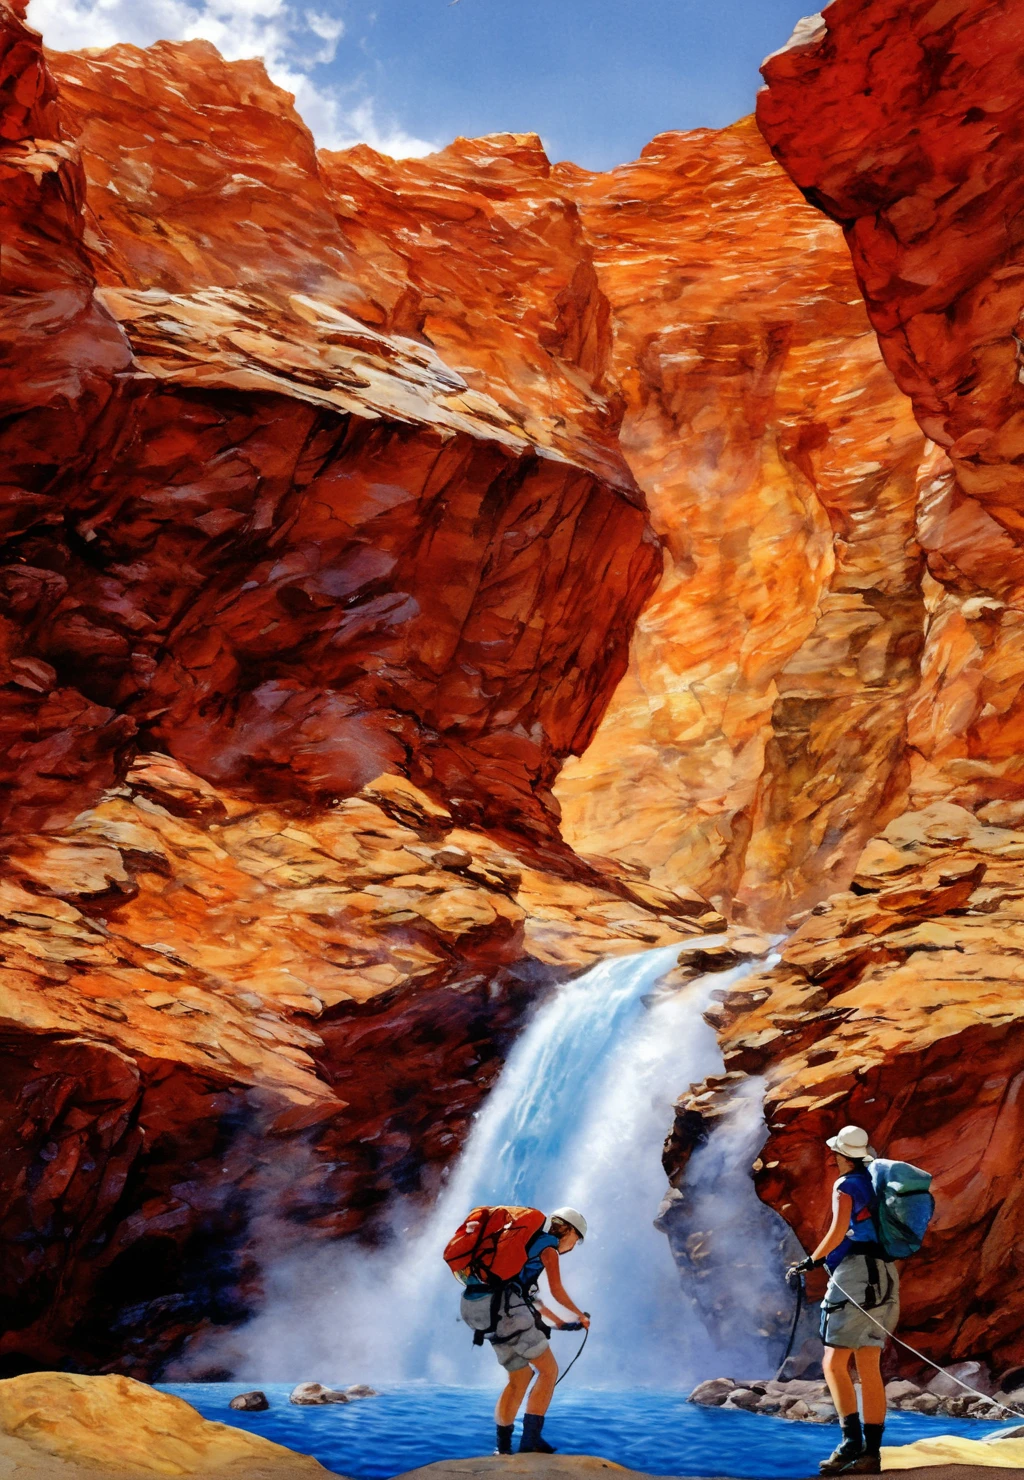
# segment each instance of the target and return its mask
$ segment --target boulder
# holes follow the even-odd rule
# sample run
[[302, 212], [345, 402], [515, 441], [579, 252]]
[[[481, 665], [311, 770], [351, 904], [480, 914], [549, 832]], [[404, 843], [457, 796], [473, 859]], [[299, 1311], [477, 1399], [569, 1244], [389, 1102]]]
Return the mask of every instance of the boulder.
[[805, 1400], [799, 1398], [782, 1408], [782, 1416], [788, 1419], [800, 1421], [809, 1419], [811, 1415], [811, 1407]]
[[344, 1404], [350, 1402], [350, 1397], [343, 1391], [328, 1388], [321, 1384], [313, 1382], [305, 1382], [297, 1385], [291, 1392], [289, 1401], [298, 1406], [316, 1406], [328, 1404]]
[[775, 1414], [780, 1413], [783, 1401], [780, 1395], [776, 1394], [767, 1394], [759, 1398], [755, 1411], [770, 1414]]
[[904, 1410], [927, 1414], [934, 1414], [939, 1410], [940, 1400], [935, 1394], [925, 1392], [905, 1400], [900, 1405]]
[[810, 1337], [802, 1343], [798, 1350], [788, 1358], [780, 1369], [780, 1376], [786, 1380], [801, 1379], [820, 1380], [823, 1375], [822, 1361], [823, 1345], [818, 1337]]
[[354, 1384], [345, 1389], [345, 1395], [351, 1400], [364, 1399], [380, 1395], [370, 1386], [363, 1384]]
[[885, 1384], [885, 1392], [887, 1403], [891, 1405], [896, 1405], [907, 1399], [915, 1397], [921, 1393], [921, 1388], [916, 1384], [908, 1380], [895, 1380]]
[[927, 1383], [927, 1391], [941, 1398], [951, 1398], [964, 1394], [964, 1387], [960, 1384], [966, 1384], [977, 1392], [989, 1397], [994, 1392], [995, 1386], [987, 1370], [979, 1361], [964, 1361], [950, 1365], [946, 1371], [938, 1373]]
[[231, 1476], [257, 1480], [298, 1480], [302, 1476], [327, 1478], [328, 1473], [315, 1461], [240, 1428], [205, 1420], [188, 1402], [122, 1375], [91, 1376], [52, 1372], [36, 1372], [0, 1381], [0, 1475], [34, 1477], [90, 1474], [101, 1480], [127, 1475], [172, 1476], [202, 1480]]
[[270, 1405], [265, 1393], [259, 1390], [253, 1390], [237, 1395], [230, 1400], [229, 1407], [233, 1410], [254, 1412], [265, 1411], [269, 1409]]
[[748, 1388], [734, 1388], [727, 1398], [722, 1406], [729, 1408], [738, 1408], [746, 1410], [754, 1410], [761, 1400], [761, 1395]]
[[737, 1386], [734, 1380], [729, 1378], [717, 1378], [701, 1382], [689, 1395], [688, 1401], [705, 1406], [722, 1406], [730, 1394]]

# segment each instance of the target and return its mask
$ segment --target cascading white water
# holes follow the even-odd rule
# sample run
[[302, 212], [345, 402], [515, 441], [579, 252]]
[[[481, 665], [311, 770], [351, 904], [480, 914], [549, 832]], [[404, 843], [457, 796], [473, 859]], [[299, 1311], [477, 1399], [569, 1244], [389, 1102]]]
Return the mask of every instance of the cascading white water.
[[[572, 1296], [594, 1316], [585, 1377], [587, 1385], [634, 1383], [669, 1385], [707, 1375], [715, 1347], [684, 1294], [668, 1242], [652, 1225], [666, 1187], [660, 1152], [678, 1092], [722, 1067], [714, 1032], [701, 1019], [712, 992], [741, 978], [750, 966], [698, 979], [681, 989], [645, 997], [676, 962], [678, 945], [625, 958], [612, 958], [558, 989], [528, 1023], [473, 1128], [468, 1143], [433, 1210], [415, 1230], [399, 1230], [387, 1250], [331, 1252], [300, 1263], [291, 1257], [271, 1273], [266, 1310], [245, 1328], [244, 1356], [234, 1362], [238, 1376], [292, 1381], [299, 1374], [377, 1381], [489, 1382], [494, 1380], [493, 1357], [471, 1346], [470, 1333], [457, 1317], [459, 1288], [440, 1257], [444, 1244], [469, 1209], [478, 1204], [522, 1204], [550, 1208], [567, 1202], [582, 1209], [592, 1225], [586, 1243], [563, 1262], [563, 1278]], [[718, 1169], [715, 1191], [723, 1208], [732, 1197], [734, 1216], [750, 1217], [749, 1158]], [[555, 1335], [556, 1354], [567, 1361], [575, 1345]]]

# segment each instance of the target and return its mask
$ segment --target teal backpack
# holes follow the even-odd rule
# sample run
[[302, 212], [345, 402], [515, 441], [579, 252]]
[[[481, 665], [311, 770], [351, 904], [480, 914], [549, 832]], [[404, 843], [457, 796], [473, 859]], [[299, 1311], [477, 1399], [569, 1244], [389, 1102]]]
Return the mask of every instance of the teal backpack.
[[885, 1159], [875, 1159], [868, 1166], [877, 1201], [874, 1215], [879, 1241], [887, 1259], [905, 1259], [919, 1250], [935, 1207], [935, 1200], [930, 1191], [931, 1174], [907, 1163]]

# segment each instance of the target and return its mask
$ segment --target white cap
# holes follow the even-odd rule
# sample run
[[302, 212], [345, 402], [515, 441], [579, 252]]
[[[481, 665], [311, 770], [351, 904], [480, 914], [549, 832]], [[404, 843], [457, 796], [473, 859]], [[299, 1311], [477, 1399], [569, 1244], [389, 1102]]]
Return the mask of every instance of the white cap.
[[550, 1216], [551, 1220], [558, 1219], [572, 1227], [578, 1234], [581, 1241], [585, 1239], [588, 1227], [587, 1220], [578, 1210], [570, 1207], [562, 1207], [555, 1210]]
[[829, 1148], [853, 1160], [874, 1160], [875, 1153], [869, 1142], [868, 1132], [857, 1126], [849, 1125], [842, 1128], [837, 1135], [827, 1139], [826, 1143]]

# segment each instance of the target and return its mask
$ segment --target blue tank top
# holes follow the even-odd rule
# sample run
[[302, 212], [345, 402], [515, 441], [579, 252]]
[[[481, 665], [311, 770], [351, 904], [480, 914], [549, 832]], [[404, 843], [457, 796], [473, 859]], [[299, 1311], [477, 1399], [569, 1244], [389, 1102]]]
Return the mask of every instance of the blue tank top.
[[848, 1172], [835, 1183], [835, 1190], [850, 1196], [853, 1205], [847, 1232], [841, 1244], [826, 1257], [826, 1267], [833, 1272], [848, 1254], [857, 1252], [881, 1254], [874, 1216], [877, 1201], [870, 1173], [864, 1168]]
[[[546, 1249], [558, 1247], [559, 1239], [552, 1233], [541, 1230], [530, 1239], [527, 1245], [527, 1261], [513, 1282], [527, 1291], [536, 1285], [543, 1270], [542, 1254]], [[492, 1294], [492, 1289], [475, 1281], [470, 1281], [465, 1288], [465, 1296], [470, 1299], [478, 1299]]]

